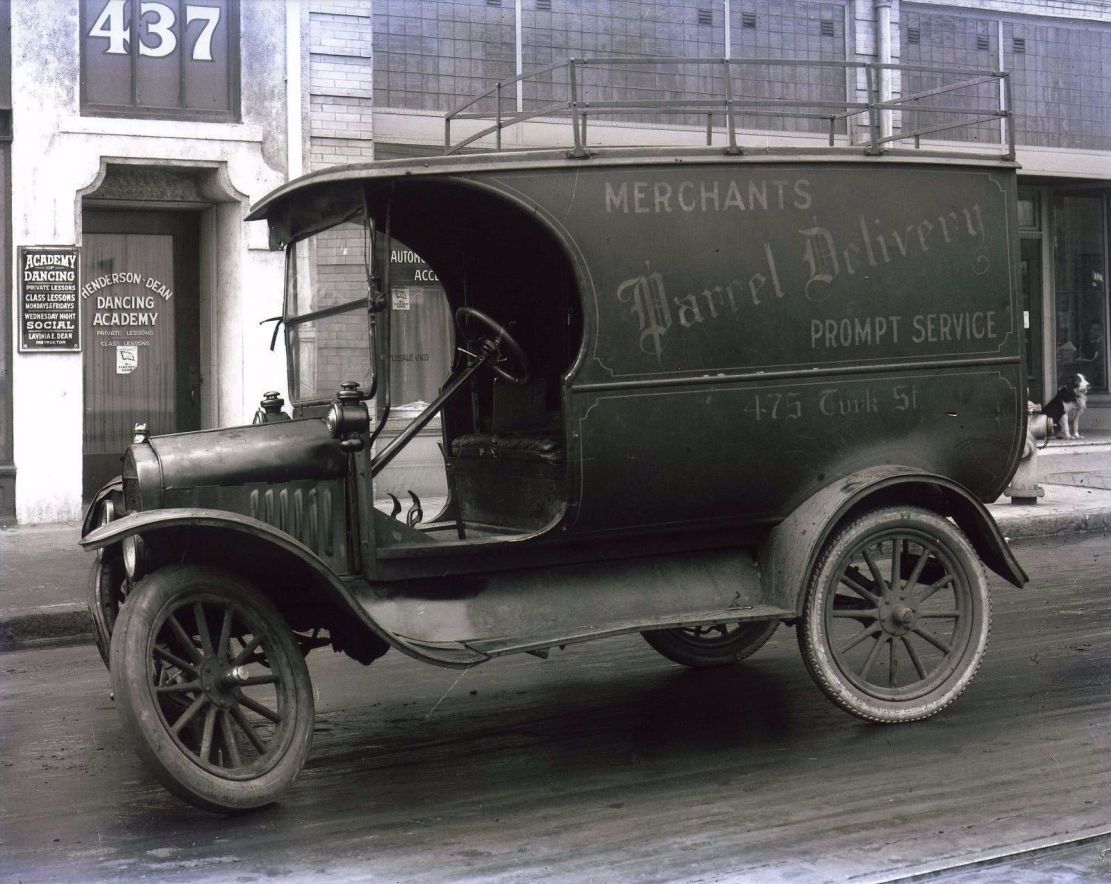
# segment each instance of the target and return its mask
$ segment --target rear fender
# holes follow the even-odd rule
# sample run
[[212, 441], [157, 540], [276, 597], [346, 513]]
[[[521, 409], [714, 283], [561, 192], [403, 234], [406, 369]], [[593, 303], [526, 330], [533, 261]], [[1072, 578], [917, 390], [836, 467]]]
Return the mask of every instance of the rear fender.
[[887, 465], [858, 472], [820, 490], [801, 504], [782, 522], [773, 529], [761, 546], [760, 559], [765, 596], [772, 604], [801, 611], [812, 570], [826, 542], [840, 526], [860, 512], [880, 506], [901, 504], [919, 506], [952, 518], [966, 534], [982, 561], [994, 572], [1019, 588], [1027, 582], [1027, 576], [1015, 558], [994, 520], [983, 504], [957, 483], [940, 476], [897, 465]]

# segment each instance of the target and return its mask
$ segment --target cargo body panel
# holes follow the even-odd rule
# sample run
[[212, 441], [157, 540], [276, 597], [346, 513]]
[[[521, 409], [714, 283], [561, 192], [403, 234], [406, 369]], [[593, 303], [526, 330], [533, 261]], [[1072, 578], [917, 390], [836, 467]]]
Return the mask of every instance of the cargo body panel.
[[566, 420], [574, 494], [573, 530], [592, 531], [741, 518], [774, 523], [822, 485], [871, 464], [896, 463], [952, 477], [987, 502], [1000, 494], [1013, 470], [1023, 435], [1024, 415], [1014, 248], [1014, 173], [1011, 169], [870, 164], [730, 164], [692, 166], [676, 164], [574, 170], [574, 185], [549, 171], [495, 175], [492, 183], [551, 219], [578, 259], [585, 325], [583, 356], [567, 379]]

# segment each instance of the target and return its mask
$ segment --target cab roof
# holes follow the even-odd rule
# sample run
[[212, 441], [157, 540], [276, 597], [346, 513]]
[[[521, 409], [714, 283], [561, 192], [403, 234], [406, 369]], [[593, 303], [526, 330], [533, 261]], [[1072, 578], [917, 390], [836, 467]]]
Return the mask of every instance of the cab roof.
[[252, 207], [246, 221], [266, 220], [269, 224], [271, 249], [280, 249], [294, 241], [383, 206], [392, 183], [421, 178], [471, 178], [508, 171], [535, 170], [556, 174], [584, 167], [692, 164], [814, 163], [824, 165], [843, 163], [884, 163], [1005, 167], [1018, 167], [1013, 161], [975, 155], [917, 150], [890, 150], [879, 156], [867, 156], [862, 149], [830, 148], [745, 148], [743, 155], [727, 154], [719, 147], [697, 148], [611, 148], [592, 150], [588, 155], [576, 156], [563, 149], [552, 150], [489, 152], [372, 161], [336, 166], [304, 175], [272, 191]]

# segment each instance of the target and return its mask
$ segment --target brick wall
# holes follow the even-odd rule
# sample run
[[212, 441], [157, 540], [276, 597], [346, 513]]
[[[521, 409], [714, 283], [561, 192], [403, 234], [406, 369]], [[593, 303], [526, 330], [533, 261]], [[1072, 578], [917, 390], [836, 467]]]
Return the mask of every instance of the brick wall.
[[[373, 159], [373, 102], [374, 74], [371, 0], [309, 0], [308, 9], [307, 68], [305, 72], [308, 96], [306, 172], [346, 163]], [[344, 380], [366, 383], [370, 373], [366, 311], [358, 310], [315, 321], [299, 329], [298, 334], [314, 351], [314, 378], [302, 382], [301, 396], [330, 396]], [[316, 309], [365, 297], [367, 287], [364, 263], [364, 235], [360, 225], [345, 225], [315, 237], [310, 244], [312, 303], [304, 308]]]
[[963, 11], [983, 11], [1010, 14], [1061, 17], [1080, 20], [1111, 22], [1111, 6], [1104, 0], [935, 0], [931, 5], [955, 7]]
[[[1001, 61], [1003, 69], [1011, 73], [1017, 143], [1026, 146], [1072, 148], [1107, 151], [1111, 148], [1111, 21], [1077, 21], [940, 6], [903, 3], [901, 38], [903, 57], [906, 62], [952, 66], [996, 67]], [[965, 139], [998, 138], [998, 127], [984, 126], [957, 131]], [[949, 104], [976, 100], [969, 94], [948, 96]], [[910, 88], [928, 87], [933, 84], [928, 77], [918, 77]], [[1009, 3], [1004, 5], [1026, 9], [1045, 6], [1040, 3]]]
[[309, 94], [309, 140], [308, 171], [337, 163], [367, 160], [373, 157], [373, 122], [372, 113], [374, 77], [371, 0], [313, 0], [309, 5], [308, 37], [309, 55], [307, 78]]
[[[515, 24], [513, 0], [377, 0], [374, 7], [376, 102], [379, 106], [445, 111], [503, 82], [503, 113], [516, 108]], [[641, 55], [715, 59], [725, 54], [724, 6], [717, 0], [553, 0], [547, 10], [534, 0], [525, 0], [521, 13], [522, 67], [526, 73], [575, 57]], [[730, 8], [731, 57], [772, 56], [844, 61], [851, 34], [846, 35], [846, 3], [835, 0], [734, 0]], [[584, 70], [579, 77], [580, 97], [593, 101], [717, 97], [724, 94], [720, 66], [690, 64]], [[843, 101], [846, 89], [845, 71], [836, 68], [764, 69], [747, 68], [735, 74], [735, 93], [755, 98], [808, 98]], [[523, 88], [523, 108], [534, 111], [551, 102], [569, 101], [568, 71], [564, 68], [529, 78]], [[811, 124], [764, 115], [747, 120], [748, 127], [809, 129]], [[475, 105], [474, 110], [494, 111], [493, 96]], [[670, 122], [701, 123], [705, 120], [672, 118]], [[621, 119], [638, 119], [637, 115], [623, 114]]]
[[[1001, 47], [1004, 66], [1013, 73], [1017, 139], [1020, 145], [1111, 150], [1108, 111], [1111, 96], [1111, 4], [1104, 0], [935, 0], [920, 3], [892, 0], [892, 53], [894, 62], [995, 67]], [[373, 13], [376, 54], [375, 102], [378, 106], [445, 111], [500, 81], [509, 83], [515, 75], [513, 0], [376, 0]], [[523, 0], [521, 26], [523, 66], [525, 72], [575, 56], [624, 55], [720, 57], [724, 49], [724, 9], [717, 0], [557, 0]], [[876, 48], [874, 0], [730, 0], [731, 55], [735, 58], [762, 56], [872, 62]], [[592, 100], [720, 96], [721, 72], [711, 67], [669, 67], [587, 71], [579, 82]], [[841, 100], [850, 88], [863, 99], [864, 75], [817, 68], [794, 70], [749, 67], [735, 82], [735, 93], [749, 97]], [[569, 98], [565, 69], [529, 81], [523, 91], [526, 110]], [[749, 114], [739, 121], [743, 128], [818, 130], [824, 124]], [[955, 104], [971, 109], [990, 106], [994, 97], [991, 86], [949, 96]], [[998, 123], [955, 129], [942, 137], [989, 141], [999, 138]], [[925, 75], [904, 80], [894, 72], [891, 85], [894, 96], [937, 85]], [[942, 122], [922, 114], [893, 114], [895, 129]], [[515, 108], [516, 88], [507, 85], [502, 108], [508, 112]], [[492, 99], [474, 109], [493, 111]], [[925, 42], [909, 40], [912, 27]], [[1003, 21], [1002, 45], [995, 23]], [[694, 119], [671, 118], [671, 122], [696, 123]]]
[[[375, 0], [374, 9], [376, 100], [380, 105], [416, 109], [448, 110], [464, 99], [515, 77], [515, 52], [514, 9], [512, 0], [492, 5], [483, 0]], [[491, 111], [494, 105], [488, 104], [482, 108]]]

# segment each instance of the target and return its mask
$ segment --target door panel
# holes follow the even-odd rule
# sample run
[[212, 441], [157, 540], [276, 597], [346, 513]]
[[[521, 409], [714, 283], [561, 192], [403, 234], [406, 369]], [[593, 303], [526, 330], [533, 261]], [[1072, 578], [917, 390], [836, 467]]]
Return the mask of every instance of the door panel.
[[1083, 193], [1076, 194], [1058, 193], [1053, 202], [1057, 339], [1055, 388], [1064, 384], [1073, 373], [1083, 373], [1092, 385], [1092, 392], [1108, 392], [1107, 363], [1107, 321], [1108, 315], [1107, 260], [1103, 198], [1101, 194]]
[[1043, 401], [1044, 384], [1042, 366], [1042, 242], [1041, 238], [1025, 237], [1020, 240], [1020, 283], [1023, 302], [1025, 333], [1025, 358], [1027, 393], [1029, 399], [1039, 402]]
[[131, 439], [135, 422], [145, 421], [155, 435], [176, 430], [175, 319], [174, 310], [173, 237], [166, 235], [130, 234], [86, 234], [82, 253], [83, 307], [84, 338], [87, 343], [84, 361], [85, 400], [84, 443], [86, 494], [119, 471], [119, 458]]
[[200, 429], [201, 388], [198, 294], [199, 281], [198, 215], [188, 212], [106, 210], [85, 208], [81, 254], [82, 314], [84, 349], [84, 436], [83, 493], [87, 499], [105, 481], [119, 473], [121, 456], [132, 438], [134, 423], [145, 421], [154, 435]]

